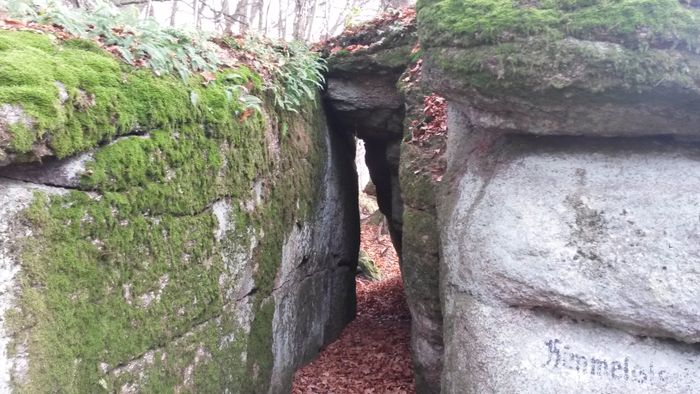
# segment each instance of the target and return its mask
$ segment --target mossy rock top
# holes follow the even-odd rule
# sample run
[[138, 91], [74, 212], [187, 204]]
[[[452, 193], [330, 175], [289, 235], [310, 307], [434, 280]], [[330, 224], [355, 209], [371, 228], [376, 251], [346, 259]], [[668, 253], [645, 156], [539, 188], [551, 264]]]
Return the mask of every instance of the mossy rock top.
[[[60, 41], [50, 35], [31, 32], [0, 30], [0, 165], [15, 161], [27, 161], [50, 155], [61, 158], [88, 150], [119, 135], [156, 129], [165, 129], [194, 121], [219, 123], [241, 110], [239, 102], [226, 94], [225, 82], [216, 81], [205, 88], [200, 77], [192, 77], [187, 83], [173, 76], [157, 77], [148, 70], [130, 67], [89, 41], [77, 40]], [[260, 85], [259, 78], [248, 70], [242, 68], [235, 71]]]
[[599, 105], [627, 106], [636, 114], [638, 104], [682, 114], [677, 117], [690, 119], [695, 107], [700, 103], [700, 23], [700, 9], [676, 0], [542, 0], [538, 1], [486, 0], [453, 0], [431, 1], [422, 0], [418, 6], [419, 35], [429, 64], [427, 80], [434, 89], [448, 96], [475, 97], [469, 92], [472, 88], [485, 97], [515, 98], [529, 103], [522, 108], [547, 108], [577, 103], [582, 109]]
[[420, 0], [418, 4], [419, 29], [422, 41], [429, 46], [446, 46], [469, 47], [513, 41], [518, 38], [544, 34], [551, 39], [559, 39], [567, 36], [587, 40], [615, 42], [631, 48], [675, 48], [696, 52], [700, 51], [700, 9], [691, 2], [674, 0], [454, 0]]

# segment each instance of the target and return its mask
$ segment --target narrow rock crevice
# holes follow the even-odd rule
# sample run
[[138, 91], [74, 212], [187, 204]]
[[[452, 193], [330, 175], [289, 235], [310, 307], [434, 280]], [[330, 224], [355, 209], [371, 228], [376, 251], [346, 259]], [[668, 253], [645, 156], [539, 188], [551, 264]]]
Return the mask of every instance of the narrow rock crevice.
[[403, 69], [386, 69], [381, 67], [357, 70], [353, 67], [336, 69], [331, 61], [325, 99], [328, 116], [333, 132], [356, 137], [364, 141], [365, 147], [365, 161], [369, 170], [370, 177], [377, 190], [377, 199], [380, 211], [387, 218], [392, 241], [400, 257], [401, 251], [403, 204], [399, 181], [399, 164], [401, 143], [404, 133], [405, 99], [396, 86]]
[[[392, 243], [398, 255], [404, 294], [411, 314], [411, 336], [412, 366], [416, 391], [423, 393], [438, 392], [443, 349], [442, 340], [442, 320], [438, 284], [439, 260], [436, 209], [432, 197], [435, 186], [429, 170], [438, 164], [434, 154], [436, 150], [444, 151], [430, 143], [425, 146], [406, 143], [410, 138], [412, 121], [423, 122], [424, 98], [427, 93], [421, 88], [407, 89], [405, 72], [411, 63], [409, 53], [417, 38], [409, 33], [394, 49], [380, 49], [370, 56], [375, 60], [368, 65], [363, 54], [329, 59], [329, 75], [325, 98], [329, 119], [333, 132], [354, 136], [364, 142], [365, 152], [364, 160], [376, 192], [378, 208], [386, 219]], [[391, 50], [409, 48], [400, 67], [375, 61]], [[425, 167], [420, 167], [424, 162], [428, 162]], [[415, 211], [414, 206], [424, 211]]]
[[399, 163], [398, 153], [400, 141], [365, 138], [365, 161], [369, 170], [370, 177], [376, 188], [377, 201], [380, 211], [387, 219], [392, 242], [400, 257], [402, 248], [402, 231], [403, 201], [398, 179]]

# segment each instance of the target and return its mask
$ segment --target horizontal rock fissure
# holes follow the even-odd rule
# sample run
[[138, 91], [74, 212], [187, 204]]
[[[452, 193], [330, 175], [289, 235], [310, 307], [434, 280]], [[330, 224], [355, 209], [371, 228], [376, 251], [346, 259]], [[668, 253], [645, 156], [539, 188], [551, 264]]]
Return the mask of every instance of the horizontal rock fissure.
[[[128, 369], [129, 365], [144, 359], [147, 354], [165, 349], [165, 345], [160, 346], [155, 346], [150, 348], [138, 355], [107, 370], [106, 370], [105, 374], [119, 374], [119, 370]], [[176, 342], [194, 334], [200, 330], [208, 324], [221, 318], [224, 312], [212, 316], [203, 321], [197, 322], [186, 331], [170, 338], [168, 338], [168, 342]], [[253, 288], [248, 293], [221, 307], [222, 311], [231, 310], [234, 305], [256, 296], [258, 292], [258, 288]], [[270, 295], [263, 300], [270, 300], [274, 296]]]
[[0, 180], [4, 179], [11, 181], [16, 182], [33, 185], [50, 187], [50, 188], [63, 190], [68, 191], [74, 191], [98, 193], [92, 190], [87, 190], [82, 188], [65, 186], [66, 185], [53, 184], [49, 182], [41, 182], [43, 183], [27, 181], [21, 178], [17, 178], [6, 175], [0, 175]]
[[582, 313], [549, 307], [535, 304], [519, 303], [507, 303], [506, 306], [514, 308], [521, 308], [531, 310], [536, 313], [540, 313], [547, 314], [554, 317], [565, 317], [571, 319], [574, 323], [579, 322], [587, 322], [600, 325], [607, 328], [621, 331], [641, 339], [649, 338], [666, 342], [670, 344], [683, 345], [693, 345], [700, 346], [700, 343], [693, 341], [688, 342], [672, 336], [659, 333], [649, 333], [635, 326], [609, 320], [599, 315]]
[[301, 281], [306, 281], [314, 277], [324, 274], [342, 269], [347, 266], [340, 265], [334, 268], [332, 267], [327, 267], [320, 270], [314, 271], [310, 273], [306, 273], [301, 277], [295, 276], [294, 272], [298, 271], [298, 268], [287, 274], [293, 277], [274, 287], [273, 286], [272, 292], [274, 293], [284, 289], [289, 283]]
[[[129, 366], [144, 359], [147, 354], [165, 349], [165, 344], [160, 346], [155, 346], [148, 349], [140, 354], [105, 371], [105, 374], [119, 374], [122, 370], [130, 368]], [[194, 334], [208, 324], [216, 320], [221, 318], [222, 314], [217, 314], [203, 321], [196, 323], [185, 332], [174, 336], [168, 339], [169, 342], [176, 342], [182, 340], [182, 339]]]

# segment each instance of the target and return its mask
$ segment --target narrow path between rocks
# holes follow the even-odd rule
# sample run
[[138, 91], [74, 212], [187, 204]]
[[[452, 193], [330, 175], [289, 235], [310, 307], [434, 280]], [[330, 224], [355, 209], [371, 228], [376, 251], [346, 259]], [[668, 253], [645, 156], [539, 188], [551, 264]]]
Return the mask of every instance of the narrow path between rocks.
[[383, 275], [380, 281], [370, 281], [361, 276], [357, 276], [357, 318], [346, 327], [339, 338], [323, 349], [318, 357], [298, 371], [295, 375], [292, 394], [327, 393], [371, 393], [406, 394], [415, 392], [410, 353], [410, 314], [405, 300], [397, 256], [387, 234], [378, 234], [381, 226], [372, 225], [368, 220], [362, 220], [362, 248], [379, 266]]

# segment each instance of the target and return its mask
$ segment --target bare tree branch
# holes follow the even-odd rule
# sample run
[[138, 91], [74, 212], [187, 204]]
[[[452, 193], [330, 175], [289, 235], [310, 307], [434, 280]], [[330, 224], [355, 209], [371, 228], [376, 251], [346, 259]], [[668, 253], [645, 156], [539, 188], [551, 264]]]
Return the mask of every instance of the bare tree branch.
[[[116, 6], [121, 7], [131, 5], [143, 5], [149, 3], [149, 1], [150, 0], [115, 0], [113, 2]], [[169, 0], [151, 0], [150, 1], [155, 2], [160, 2], [171, 1]], [[79, 0], [78, 0], [74, 0], [72, 1], [79, 2]]]
[[205, 2], [202, 2], [201, 5], [211, 11], [214, 16], [214, 20], [217, 17], [221, 17], [225, 19], [227, 21], [229, 21], [233, 23], [242, 23], [238, 20], [241, 16], [242, 15], [234, 14], [228, 14], [230, 15], [224, 14], [221, 10], [217, 10], [212, 7], [212, 6]]

